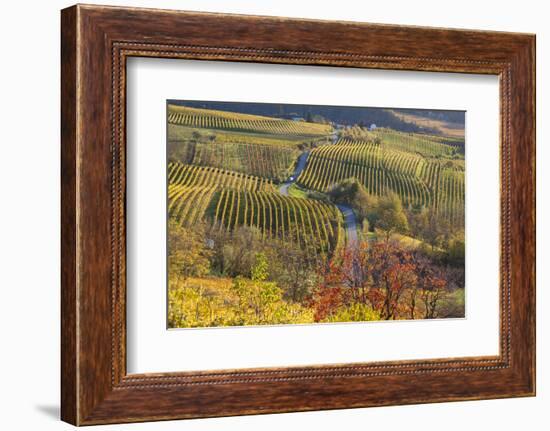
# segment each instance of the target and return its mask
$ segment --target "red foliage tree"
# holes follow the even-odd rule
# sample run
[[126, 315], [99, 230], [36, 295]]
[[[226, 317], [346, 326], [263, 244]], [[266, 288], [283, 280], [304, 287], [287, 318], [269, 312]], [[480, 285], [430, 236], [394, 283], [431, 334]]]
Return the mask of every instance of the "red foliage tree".
[[[310, 303], [314, 310], [315, 321], [322, 321], [335, 314], [340, 307], [346, 307], [355, 303], [368, 305], [385, 320], [407, 317], [413, 319], [419, 317], [432, 318], [437, 316], [437, 305], [445, 291], [446, 281], [430, 260], [394, 242], [384, 241], [371, 244], [364, 242], [354, 248], [343, 249], [320, 268], [320, 279], [311, 296]], [[419, 306], [421, 302], [424, 308], [424, 314], [420, 314]]]

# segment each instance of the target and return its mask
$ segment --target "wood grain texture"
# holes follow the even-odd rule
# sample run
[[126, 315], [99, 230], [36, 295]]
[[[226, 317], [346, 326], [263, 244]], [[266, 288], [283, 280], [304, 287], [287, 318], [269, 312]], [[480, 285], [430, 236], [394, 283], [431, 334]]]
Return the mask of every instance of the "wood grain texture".
[[78, 415], [77, 377], [78, 373], [77, 354], [77, 338], [76, 255], [76, 214], [77, 210], [76, 201], [76, 90], [77, 39], [76, 9], [72, 7], [62, 15], [61, 32], [61, 171], [61, 252], [62, 257], [61, 276], [62, 289], [61, 294], [61, 311], [62, 315], [61, 338], [61, 417], [66, 421], [76, 424]]
[[[91, 6], [75, 6], [62, 12], [62, 419], [76, 425], [199, 417], [328, 409], [533, 395], [535, 390], [535, 187], [534, 97], [535, 39], [533, 35], [350, 23]], [[445, 358], [434, 360], [259, 369], [127, 375], [125, 363], [125, 192], [125, 140], [126, 58], [135, 56], [332, 66], [493, 74], [500, 76], [501, 88], [501, 347], [499, 357]]]

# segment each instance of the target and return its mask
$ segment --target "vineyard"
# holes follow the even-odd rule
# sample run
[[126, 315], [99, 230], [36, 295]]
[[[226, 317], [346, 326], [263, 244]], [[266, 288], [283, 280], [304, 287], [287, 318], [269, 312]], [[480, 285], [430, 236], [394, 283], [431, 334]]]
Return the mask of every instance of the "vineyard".
[[307, 166], [298, 179], [298, 183], [308, 188], [326, 193], [332, 186], [348, 178], [355, 178], [361, 182], [372, 195], [381, 196], [391, 191], [398, 194], [406, 206], [423, 207], [432, 207], [441, 215], [454, 224], [464, 226], [464, 172], [463, 163], [456, 163], [451, 160], [425, 157], [413, 151], [402, 151], [403, 143], [396, 144], [394, 139], [378, 141], [355, 141], [343, 139], [333, 145], [321, 146], [311, 152]]
[[172, 140], [172, 156], [168, 168], [168, 215], [184, 226], [191, 227], [199, 222], [206, 222], [228, 232], [232, 231], [241, 226], [255, 227], [265, 238], [278, 238], [311, 245], [319, 251], [328, 252], [335, 249], [342, 240], [342, 216], [334, 205], [313, 200], [284, 196], [277, 192], [274, 182], [282, 182], [291, 175], [294, 164], [301, 152], [298, 146], [325, 138], [333, 130], [328, 125], [286, 120], [221, 111], [174, 106], [169, 106], [168, 121], [170, 127], [180, 127]]
[[[224, 111], [226, 102], [169, 102], [167, 113], [167, 161], [168, 327], [229, 326], [454, 317], [464, 317], [464, 230], [465, 180], [464, 135], [438, 134], [436, 129], [417, 129], [431, 134], [406, 132], [382, 127], [364, 127], [368, 120], [344, 124], [331, 121], [301, 105], [233, 106]], [[232, 111], [239, 110], [274, 115], [270, 117]]]
[[278, 193], [241, 191], [225, 189], [218, 192], [215, 201], [214, 221], [228, 230], [243, 225], [259, 229], [263, 235], [298, 241], [302, 244], [314, 245], [319, 251], [333, 251], [337, 245], [342, 222], [340, 214], [335, 206], [313, 200], [282, 196]]
[[328, 125], [288, 120], [222, 111], [200, 109], [171, 105], [168, 117], [168, 123], [187, 127], [209, 129], [230, 130], [244, 132], [251, 132], [275, 135], [325, 136], [331, 132], [331, 127]]
[[294, 240], [304, 244], [309, 244], [322, 251], [334, 250], [340, 240], [342, 219], [336, 207], [319, 201], [282, 196], [276, 190], [271, 181], [250, 175], [213, 168], [207, 168], [179, 163], [170, 163], [168, 170], [168, 214], [184, 226], [190, 227], [199, 222], [206, 220], [228, 231], [243, 225], [256, 228], [261, 231], [263, 236]]
[[192, 226], [196, 223], [203, 220], [205, 213], [216, 190], [225, 188], [240, 191], [240, 190], [253, 192], [260, 191], [275, 190], [270, 181], [249, 175], [227, 171], [216, 168], [208, 168], [178, 163], [170, 163], [168, 169], [168, 214], [182, 224], [186, 226]]
[[411, 133], [405, 133], [390, 129], [380, 128], [370, 133], [374, 136], [378, 137], [387, 145], [395, 149], [419, 154], [426, 157], [451, 156], [457, 153], [464, 153], [464, 143], [462, 139]]
[[182, 155], [179, 160], [192, 165], [212, 167], [249, 174], [269, 179], [280, 181], [287, 177], [300, 151], [290, 146], [284, 146], [269, 144], [227, 141], [218, 141], [212, 142], [203, 142], [189, 141], [178, 144]]
[[225, 170], [216, 168], [208, 168], [171, 162], [168, 167], [168, 181], [170, 185], [176, 185], [182, 187], [224, 187], [238, 190], [257, 191], [275, 191], [272, 181], [250, 175]]

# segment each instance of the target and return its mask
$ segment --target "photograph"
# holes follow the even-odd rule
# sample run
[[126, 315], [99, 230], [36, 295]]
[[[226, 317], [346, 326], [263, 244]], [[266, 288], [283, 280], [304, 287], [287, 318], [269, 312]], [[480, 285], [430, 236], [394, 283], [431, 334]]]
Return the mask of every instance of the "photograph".
[[219, 327], [460, 318], [465, 318], [465, 112], [451, 110], [208, 101], [166, 100], [167, 156], [166, 188], [167, 204], [167, 328]]
[[[545, 219], [545, 194], [537, 196], [550, 170], [536, 170], [541, 155], [535, 142], [550, 112], [535, 89], [549, 83], [540, 54], [550, 49], [550, 27], [539, 3], [529, 1], [511, 9], [469, 0], [452, 9], [403, 1], [375, 6], [362, 2], [300, 2], [284, 0], [260, 2], [191, 2], [181, 11], [164, 2], [117, 0], [119, 4], [64, 4], [6, 5], [22, 13], [6, 20], [9, 67], [4, 68], [9, 110], [5, 178], [7, 198], [4, 243], [8, 244], [3, 318], [10, 348], [6, 365], [10, 406], [4, 429], [64, 429], [69, 425], [151, 429], [328, 430], [364, 427], [433, 431], [444, 425], [451, 431], [478, 427], [481, 421], [500, 431], [524, 429], [526, 423], [545, 423], [549, 400], [538, 389], [550, 385], [550, 373], [541, 373], [546, 307], [539, 301], [545, 237], [536, 220]], [[29, 121], [29, 99], [45, 107]]]

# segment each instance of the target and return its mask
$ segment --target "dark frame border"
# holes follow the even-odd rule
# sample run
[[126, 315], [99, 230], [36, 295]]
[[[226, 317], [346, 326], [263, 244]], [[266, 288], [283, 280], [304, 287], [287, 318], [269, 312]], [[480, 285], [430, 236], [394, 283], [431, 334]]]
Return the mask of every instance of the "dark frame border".
[[[62, 175], [62, 297], [62, 380], [61, 419], [76, 425], [328, 409], [535, 395], [535, 35], [261, 17], [78, 5], [62, 11], [61, 45], [62, 49], [62, 144], [61, 153]], [[500, 352], [499, 356], [280, 368], [127, 375], [125, 343], [125, 192], [125, 133], [126, 59], [131, 56], [352, 67], [386, 69], [492, 74], [500, 76], [501, 134], [501, 211]]]

